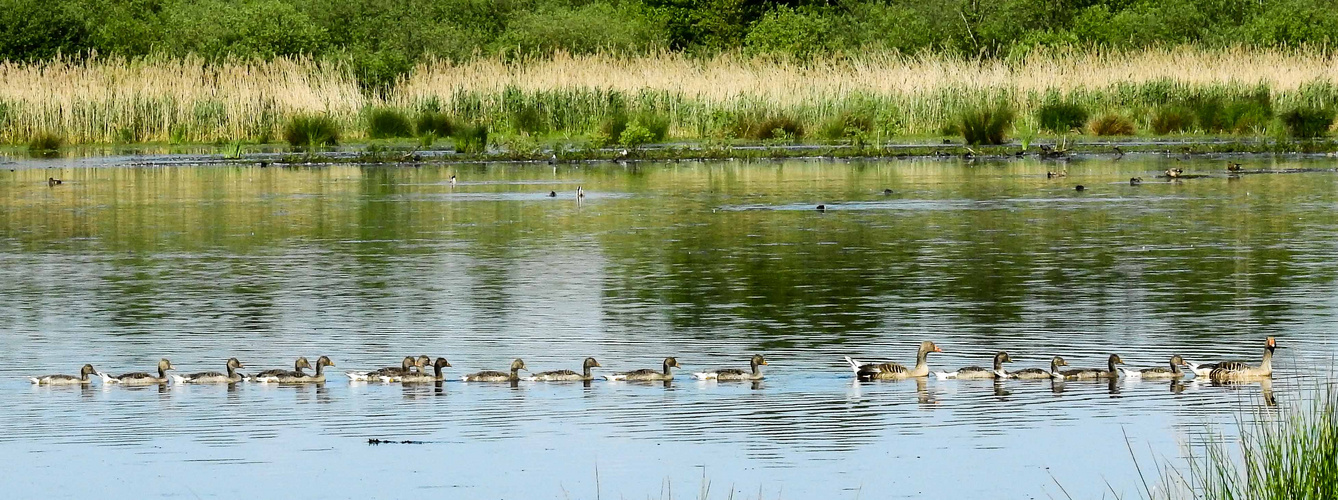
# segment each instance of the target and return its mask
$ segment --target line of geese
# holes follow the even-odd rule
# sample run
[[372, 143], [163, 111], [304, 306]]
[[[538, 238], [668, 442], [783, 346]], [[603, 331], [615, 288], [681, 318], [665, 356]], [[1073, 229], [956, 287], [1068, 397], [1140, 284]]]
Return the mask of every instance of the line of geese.
[[[1185, 378], [1187, 372], [1181, 369], [1188, 366], [1195, 377], [1205, 377], [1215, 382], [1255, 380], [1272, 376], [1272, 355], [1277, 348], [1275, 337], [1267, 337], [1262, 361], [1256, 365], [1239, 361], [1199, 364], [1188, 363], [1179, 355], [1170, 356], [1168, 366], [1133, 370], [1119, 368], [1124, 362], [1117, 354], [1111, 354], [1106, 369], [1092, 368], [1060, 369], [1069, 365], [1061, 356], [1052, 358], [1050, 369], [1030, 368], [1009, 372], [1002, 365], [1012, 361], [1010, 354], [1001, 351], [995, 355], [992, 368], [969, 366], [950, 372], [931, 372], [939, 379], [1027, 379], [1090, 380], [1128, 378], [1172, 380]], [[297, 384], [322, 383], [327, 380], [323, 368], [336, 366], [328, 356], [321, 356], [314, 365], [315, 373], [309, 374], [302, 370], [314, 367], [304, 356], [296, 360], [293, 370], [280, 369], [266, 370], [250, 376], [236, 372], [245, 366], [235, 357], [226, 362], [226, 372], [202, 372], [185, 375], [168, 375], [175, 367], [167, 358], [159, 361], [156, 376], [146, 372], [134, 372], [116, 376], [99, 372], [90, 364], [83, 365], [80, 375], [50, 375], [28, 378], [35, 385], [75, 385], [91, 383], [91, 375], [98, 375], [104, 384], [140, 385], [175, 384], [231, 384], [247, 381], [259, 383]], [[352, 382], [416, 383], [445, 381], [443, 370], [452, 366], [444, 357], [405, 356], [400, 366], [366, 371], [350, 371], [344, 373]], [[559, 370], [536, 373], [522, 377], [519, 372], [529, 371], [522, 359], [513, 360], [508, 371], [483, 371], [462, 376], [461, 380], [467, 382], [514, 382], [523, 380], [540, 382], [589, 381], [596, 379], [591, 370], [602, 366], [591, 356], [583, 361], [582, 371]], [[943, 352], [934, 342], [926, 341], [919, 346], [916, 363], [912, 369], [896, 363], [864, 364], [849, 357], [845, 357], [858, 381], [897, 380], [925, 377], [931, 374], [928, 362], [929, 353]], [[750, 359], [750, 370], [728, 368], [692, 373], [697, 380], [756, 381], [765, 378], [759, 367], [769, 363], [758, 353]], [[663, 361], [662, 370], [646, 369], [602, 375], [608, 381], [669, 381], [675, 379], [671, 369], [682, 367], [675, 357], [668, 357]]]
[[[1116, 354], [1111, 354], [1106, 368], [1081, 368], [1061, 370], [1068, 363], [1061, 357], [1055, 356], [1052, 360], [1050, 369], [1029, 368], [1013, 372], [1006, 371], [1002, 364], [1013, 361], [1008, 353], [1001, 351], [995, 355], [992, 368], [973, 366], [964, 367], [952, 372], [932, 372], [939, 379], [1029, 379], [1084, 380], [1115, 379], [1123, 376], [1128, 378], [1170, 380], [1183, 379], [1187, 374], [1181, 367], [1188, 367], [1195, 377], [1203, 377], [1215, 382], [1249, 381], [1272, 377], [1272, 355], [1277, 348], [1275, 337], [1267, 337], [1261, 362], [1255, 365], [1240, 361], [1228, 361], [1206, 364], [1187, 363], [1179, 354], [1171, 356], [1167, 367], [1155, 367], [1138, 370], [1123, 369], [1118, 366], [1126, 363]], [[848, 357], [844, 358], [860, 381], [886, 380], [898, 380], [928, 376], [931, 372], [928, 364], [928, 354], [943, 351], [931, 341], [925, 341], [920, 345], [915, 366], [911, 368], [895, 363], [865, 364]]]
[[[90, 364], [84, 364], [78, 376], [58, 374], [28, 378], [35, 385], [77, 385], [88, 384], [93, 380], [90, 376], [98, 376], [104, 384], [138, 385], [181, 384], [233, 384], [245, 381], [258, 383], [301, 384], [324, 383], [326, 379], [325, 367], [334, 367], [335, 363], [327, 356], [321, 356], [314, 365], [314, 374], [303, 371], [313, 367], [307, 358], [299, 357], [295, 362], [293, 370], [281, 369], [266, 370], [249, 376], [236, 371], [245, 367], [237, 358], [230, 358], [226, 364], [226, 372], [202, 372], [185, 375], [167, 374], [176, 368], [167, 358], [159, 361], [156, 375], [146, 372], [137, 372], [115, 375], [99, 372]], [[453, 366], [444, 357], [434, 359], [425, 355], [416, 357], [406, 356], [399, 367], [388, 367], [367, 371], [350, 371], [344, 373], [352, 382], [387, 382], [416, 383], [445, 381], [444, 369]], [[467, 382], [498, 382], [533, 381], [546, 382], [569, 381], [590, 381], [595, 379], [591, 369], [602, 367], [594, 357], [584, 359], [581, 372], [566, 370], [549, 371], [523, 376], [518, 372], [529, 371], [522, 359], [516, 359], [511, 364], [509, 372], [497, 371], [483, 371], [462, 376], [461, 380]], [[729, 368], [692, 373], [699, 380], [743, 381], [764, 379], [759, 366], [769, 364], [761, 354], [751, 357], [751, 371]], [[664, 360], [662, 370], [645, 369], [602, 375], [604, 379], [611, 381], [668, 381], [674, 379], [673, 368], [680, 368], [681, 364], [672, 356]]]

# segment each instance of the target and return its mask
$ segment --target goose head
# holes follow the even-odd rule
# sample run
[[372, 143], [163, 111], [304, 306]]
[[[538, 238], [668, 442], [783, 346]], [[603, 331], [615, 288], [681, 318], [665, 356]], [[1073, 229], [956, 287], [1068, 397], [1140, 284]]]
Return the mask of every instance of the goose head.
[[86, 377], [90, 375], [97, 375], [98, 373], [91, 364], [85, 364], [81, 369], [80, 373], [81, 377]]
[[414, 357], [410, 356], [405, 356], [402, 361], [402, 370], [407, 372], [412, 367], [418, 366], [417, 361]]
[[587, 369], [595, 367], [601, 367], [601, 366], [594, 357], [589, 357], [584, 360], [583, 364], [583, 368]]
[[435, 361], [432, 366], [437, 369], [439, 369], [452, 366], [445, 357], [438, 357]]
[[157, 366], [158, 370], [164, 372], [170, 370], [174, 370], [175, 368], [168, 359], [164, 358], [159, 361]]
[[1269, 336], [1266, 340], [1266, 350], [1271, 353], [1277, 349], [1276, 341], [1275, 337]]
[[304, 357], [299, 357], [295, 362], [295, 369], [299, 371], [304, 368], [312, 368], [312, 366], [308, 360]]
[[234, 357], [229, 359], [226, 364], [229, 368], [235, 369], [239, 368], [243, 368], [244, 366], [238, 359]]
[[681, 368], [681, 366], [675, 357], [667, 357], [663, 363], [665, 368]]
[[510, 370], [514, 372], [516, 371], [523, 370], [528, 371], [527, 367], [522, 359], [516, 359], [512, 362]]
[[751, 359], [751, 365], [754, 367], [761, 365], [768, 365], [768, 364], [764, 357], [759, 354], [754, 354]]
[[930, 341], [923, 341], [919, 349], [919, 355], [922, 356], [926, 355], [931, 352], [943, 352], [934, 342]]
[[426, 355], [420, 355], [415, 362], [415, 366], [421, 368], [431, 366], [433, 362], [432, 358]]
[[1182, 357], [1178, 354], [1172, 356], [1169, 361], [1171, 365], [1178, 366], [1185, 366], [1186, 364]]
[[329, 366], [330, 367], [336, 366], [332, 360], [326, 356], [321, 356], [318, 360], [316, 364], [319, 367]]
[[1067, 362], [1063, 358], [1059, 356], [1052, 357], [1052, 366], [1056, 367], [1065, 366], [1069, 366]]

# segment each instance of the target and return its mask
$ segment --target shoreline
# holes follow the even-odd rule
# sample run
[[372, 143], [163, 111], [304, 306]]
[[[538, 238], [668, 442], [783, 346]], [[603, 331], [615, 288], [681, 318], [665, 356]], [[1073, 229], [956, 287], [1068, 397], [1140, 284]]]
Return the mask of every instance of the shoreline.
[[830, 144], [794, 144], [682, 142], [647, 145], [640, 148], [603, 147], [572, 148], [568, 145], [556, 144], [523, 150], [495, 148], [483, 153], [462, 153], [449, 148], [419, 148], [408, 142], [353, 144], [313, 151], [298, 151], [279, 144], [265, 144], [242, 148], [204, 144], [182, 145], [132, 145], [81, 146], [64, 149], [58, 156], [35, 156], [18, 147], [0, 148], [0, 165], [12, 167], [26, 164], [47, 165], [52, 163], [107, 158], [144, 158], [139, 164], [164, 166], [185, 161], [194, 164], [257, 164], [283, 166], [341, 164], [404, 165], [523, 163], [567, 164], [597, 162], [650, 162], [815, 159], [884, 160], [935, 159], [991, 160], [1028, 158], [1059, 162], [1087, 158], [1158, 155], [1178, 158], [1299, 156], [1338, 157], [1338, 140], [1280, 141], [1266, 138], [1244, 139], [1223, 139], [1203, 138], [1184, 140], [1150, 138], [1133, 140], [1076, 140], [1034, 141], [1024, 147], [1018, 140], [1000, 145], [968, 145], [959, 140], [895, 142], [880, 145]]

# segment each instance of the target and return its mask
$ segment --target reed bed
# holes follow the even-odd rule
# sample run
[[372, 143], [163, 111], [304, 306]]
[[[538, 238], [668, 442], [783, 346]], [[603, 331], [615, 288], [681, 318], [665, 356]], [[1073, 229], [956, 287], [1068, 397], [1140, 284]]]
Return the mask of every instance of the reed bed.
[[[1119, 52], [1067, 49], [1032, 52], [1023, 58], [982, 60], [929, 53], [911, 56], [889, 53], [803, 61], [726, 54], [704, 59], [672, 52], [639, 57], [563, 55], [518, 62], [484, 58], [458, 64], [439, 61], [423, 62], [386, 93], [366, 94], [346, 65], [307, 59], [208, 62], [198, 59], [94, 59], [26, 64], [0, 62], [0, 142], [22, 144], [41, 132], [60, 134], [70, 143], [111, 142], [218, 142], [275, 140], [291, 116], [321, 114], [337, 122], [347, 140], [364, 139], [369, 109], [391, 108], [408, 116], [441, 112], [456, 120], [486, 124], [499, 133], [569, 137], [598, 135], [603, 123], [619, 116], [652, 114], [669, 120], [671, 137], [693, 139], [730, 138], [743, 118], [786, 116], [813, 130], [853, 113], [868, 119], [877, 135], [938, 135], [946, 123], [984, 103], [1009, 103], [1021, 122], [1034, 127], [1037, 108], [1056, 99], [1082, 107], [1094, 117], [1113, 112], [1133, 118], [1139, 131], [1150, 134], [1161, 107], [1216, 100], [1222, 102], [1264, 96], [1270, 113], [1300, 106], [1333, 108], [1338, 100], [1338, 60], [1326, 50], [1205, 49], [1182, 47]], [[1236, 133], [1264, 133], [1254, 122]]]

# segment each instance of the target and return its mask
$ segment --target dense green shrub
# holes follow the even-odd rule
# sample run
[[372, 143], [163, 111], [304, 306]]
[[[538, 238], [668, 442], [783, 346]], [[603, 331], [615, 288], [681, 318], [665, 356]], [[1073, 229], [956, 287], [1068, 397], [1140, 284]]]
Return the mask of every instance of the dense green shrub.
[[636, 148], [654, 141], [653, 133], [649, 129], [636, 122], [634, 122], [627, 125], [627, 126], [620, 135], [619, 142], [629, 147]]
[[1195, 118], [1193, 111], [1186, 107], [1178, 105], [1168, 105], [1159, 107], [1154, 111], [1150, 123], [1153, 132], [1159, 135], [1165, 135], [1175, 133], [1181, 133], [1192, 130]]
[[1037, 121], [1042, 129], [1056, 133], [1067, 133], [1075, 129], [1080, 129], [1087, 123], [1089, 115], [1086, 109], [1075, 103], [1052, 101], [1044, 104], [1037, 109], [1036, 114]]
[[514, 56], [548, 55], [558, 51], [576, 54], [587, 54], [605, 51], [622, 54], [647, 52], [668, 46], [668, 35], [661, 23], [634, 3], [613, 4], [594, 2], [577, 7], [568, 7], [560, 3], [546, 4], [532, 11], [521, 11], [509, 22], [494, 44], [498, 52]]
[[1092, 134], [1099, 136], [1127, 136], [1135, 134], [1135, 127], [1133, 122], [1129, 119], [1123, 116], [1116, 114], [1106, 114], [1094, 119], [1089, 123], [1088, 127]]
[[1003, 144], [1005, 140], [1004, 132], [1012, 123], [1016, 113], [1007, 104], [998, 104], [993, 106], [982, 106], [962, 112], [957, 119], [959, 129], [968, 144], [975, 144], [994, 145]]
[[1297, 107], [1281, 114], [1280, 118], [1291, 137], [1306, 138], [1312, 138], [1326, 135], [1335, 118], [1335, 111], [1331, 108]]
[[826, 51], [828, 26], [822, 17], [799, 12], [787, 6], [781, 5], [768, 13], [752, 27], [745, 39], [745, 47], [750, 53], [779, 54], [804, 58]]
[[368, 136], [374, 139], [409, 137], [413, 136], [413, 129], [407, 116], [401, 111], [390, 108], [375, 108], [368, 114]]
[[1248, 95], [1228, 97], [1212, 96], [1194, 100], [1189, 104], [1194, 111], [1199, 128], [1207, 132], [1220, 132], [1243, 133], [1259, 130], [1267, 126], [1273, 117], [1271, 96], [1267, 89], [1259, 89]]
[[332, 146], [338, 143], [340, 135], [339, 125], [330, 117], [325, 115], [296, 115], [289, 119], [283, 130], [284, 139], [292, 146], [297, 148], [306, 147], [313, 148], [321, 146]]

